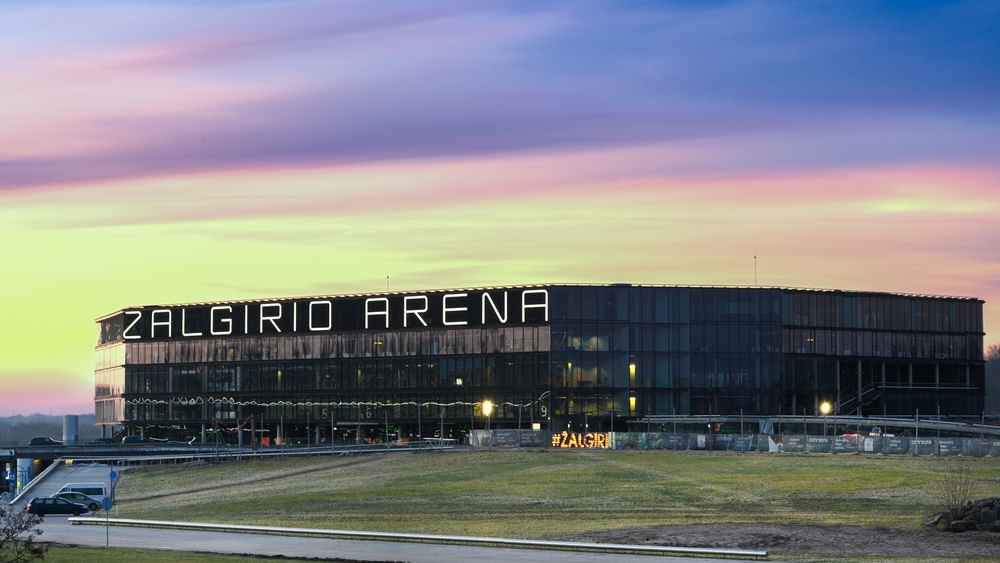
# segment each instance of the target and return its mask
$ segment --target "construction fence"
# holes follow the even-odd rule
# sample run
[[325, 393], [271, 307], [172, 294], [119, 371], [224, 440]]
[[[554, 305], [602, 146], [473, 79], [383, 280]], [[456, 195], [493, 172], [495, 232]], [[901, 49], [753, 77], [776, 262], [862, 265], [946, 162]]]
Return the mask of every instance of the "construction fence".
[[610, 447], [617, 449], [698, 450], [719, 451], [822, 453], [965, 456], [975, 457], [1000, 456], [1000, 438], [962, 438], [956, 437], [938, 438], [844, 435], [835, 436], [743, 434], [657, 433], [611, 433], [609, 439]]
[[784, 434], [780, 435], [646, 432], [575, 433], [566, 432], [555, 433], [539, 430], [514, 430], [504, 429], [490, 431], [476, 430], [473, 434], [472, 446], [505, 448], [534, 447], [632, 450], [689, 450], [712, 451], [815, 453], [964, 456], [973, 457], [1000, 456], [1000, 437], [973, 438], [841, 435], [833, 436]]

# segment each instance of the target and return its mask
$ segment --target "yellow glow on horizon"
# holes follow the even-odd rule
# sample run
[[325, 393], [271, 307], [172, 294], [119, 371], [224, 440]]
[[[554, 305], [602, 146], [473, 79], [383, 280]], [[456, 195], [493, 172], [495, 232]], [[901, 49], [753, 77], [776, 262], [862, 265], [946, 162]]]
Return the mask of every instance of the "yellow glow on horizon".
[[993, 207], [981, 201], [961, 201], [944, 199], [936, 199], [894, 198], [896, 199], [883, 199], [866, 202], [863, 206], [866, 211], [870, 213], [902, 214], [913, 213], [954, 213], [958, 214], [981, 213], [986, 210], [983, 206]]
[[[12, 374], [44, 371], [91, 382], [97, 317], [127, 306], [384, 291], [388, 274], [392, 291], [532, 283], [595, 283], [753, 285], [756, 254], [760, 285], [874, 290], [985, 297], [986, 345], [997, 340], [989, 334], [1000, 327], [1000, 294], [988, 281], [1000, 278], [1000, 264], [989, 259], [990, 239], [996, 231], [999, 196], [982, 190], [981, 210], [910, 225], [858, 216], [857, 210], [872, 201], [869, 194], [832, 200], [807, 197], [809, 185], [823, 197], [837, 184], [882, 186], [903, 173], [763, 179], [600, 178], [600, 155], [508, 157], [478, 161], [402, 163], [288, 171], [277, 170], [138, 180], [45, 190], [0, 192], [0, 262], [4, 267], [0, 309], [10, 322], [0, 323], [0, 370]], [[991, 185], [992, 171], [959, 178], [977, 190]], [[952, 200], [972, 202], [974, 189]]]

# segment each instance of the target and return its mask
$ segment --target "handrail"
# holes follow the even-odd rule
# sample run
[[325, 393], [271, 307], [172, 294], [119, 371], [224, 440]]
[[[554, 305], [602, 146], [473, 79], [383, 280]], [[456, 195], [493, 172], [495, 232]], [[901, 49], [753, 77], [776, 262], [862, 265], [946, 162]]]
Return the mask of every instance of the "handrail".
[[157, 447], [138, 447], [117, 455], [94, 455], [86, 456], [68, 455], [63, 459], [71, 459], [75, 462], [88, 462], [107, 463], [111, 461], [135, 461], [145, 463], [154, 462], [208, 459], [217, 457], [225, 459], [255, 459], [304, 456], [347, 455], [370, 453], [403, 452], [421, 450], [450, 450], [456, 448], [452, 445], [446, 444], [429, 443], [426, 441], [412, 442], [408, 445], [382, 444], [342, 445], [319, 447], [269, 447], [265, 449], [250, 450], [248, 446], [220, 448], [217, 453], [210, 448], [191, 449], [188, 453], [172, 453], [156, 455]]
[[980, 389], [976, 385], [960, 383], [880, 383], [881, 388], [902, 389], [950, 389], [967, 390]]
[[918, 420], [913, 417], [903, 417], [899, 415], [877, 416], [861, 416], [832, 413], [828, 415], [748, 415], [741, 417], [737, 415], [651, 415], [629, 421], [638, 424], [670, 424], [675, 422], [679, 424], [736, 423], [741, 422], [753, 424], [763, 422], [768, 423], [801, 424], [803, 421], [811, 425], [836, 423], [840, 426], [854, 426], [859, 424], [863, 427], [884, 426], [907, 428], [933, 429], [940, 428], [947, 431], [960, 433], [968, 437], [976, 437], [980, 434], [992, 436], [1000, 436], [1000, 426], [968, 421], [960, 422], [941, 420], [933, 420], [934, 415], [923, 416]]
[[770, 555], [768, 551], [714, 548], [612, 544], [483, 537], [479, 537], [363, 531], [317, 529], [205, 523], [83, 517], [71, 517], [67, 520], [73, 524], [100, 525], [112, 524], [121, 526], [168, 529], [177, 529], [219, 532], [250, 533], [273, 535], [285, 535], [383, 541], [472, 545], [487, 545], [527, 549], [540, 549], [613, 553], [639, 553], [655, 555], [680, 554], [723, 557], [766, 558]]
[[847, 405], [857, 402], [862, 405], [865, 404], [864, 401], [865, 396], [882, 388], [884, 386], [878, 382], [872, 382], [862, 388], [860, 394], [850, 393], [854, 388], [853, 384], [840, 391], [842, 398], [838, 407], [842, 408]]
[[20, 490], [19, 494], [10, 501], [10, 505], [17, 502], [28, 493], [37, 484], [43, 480], [46, 476], [57, 468], [65, 463], [65, 459], [57, 459], [44, 470], [32, 479]]

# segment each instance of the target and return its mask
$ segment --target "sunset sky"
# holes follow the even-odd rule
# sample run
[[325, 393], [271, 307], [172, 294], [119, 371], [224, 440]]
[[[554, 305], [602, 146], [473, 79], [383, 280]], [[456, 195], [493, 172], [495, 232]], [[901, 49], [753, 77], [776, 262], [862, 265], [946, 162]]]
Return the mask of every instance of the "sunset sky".
[[93, 413], [93, 353], [99, 316], [133, 305], [379, 291], [421, 289], [549, 282], [754, 285], [754, 254], [760, 285], [871, 290], [980, 297], [986, 301], [986, 344], [1000, 342], [1000, 8], [998, 2], [197, 2], [0, 2], [0, 415]]

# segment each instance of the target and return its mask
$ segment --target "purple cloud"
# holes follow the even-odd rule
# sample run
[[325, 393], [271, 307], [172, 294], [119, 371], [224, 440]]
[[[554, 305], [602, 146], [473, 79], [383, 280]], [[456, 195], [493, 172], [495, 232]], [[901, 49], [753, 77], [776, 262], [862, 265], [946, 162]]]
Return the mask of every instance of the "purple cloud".
[[[638, 6], [587, 4], [459, 6], [431, 3], [398, 5], [284, 3], [243, 6], [91, 7], [87, 14], [104, 13], [109, 19], [34, 54], [30, 52], [20, 70], [55, 106], [42, 108], [27, 102], [27, 112], [43, 121], [35, 131], [24, 123], [0, 142], [24, 140], [31, 150], [0, 150], [0, 189], [255, 167], [303, 166], [679, 143], [719, 146], [717, 157], [673, 172], [696, 173], [831, 168], [912, 162], [995, 161], [997, 156], [998, 84], [997, 9], [988, 4], [970, 3], [920, 9], [835, 5], [815, 10], [788, 4], [732, 2], [709, 6], [677, 4]], [[43, 43], [45, 30], [0, 42], [0, 55], [23, 51], [21, 45]], [[46, 12], [57, 19], [51, 33], [65, 33], [70, 23], [57, 12]], [[24, 6], [9, 27], [38, 15]], [[46, 145], [42, 137], [67, 140]], [[0, 103], [15, 96], [0, 91]]]

